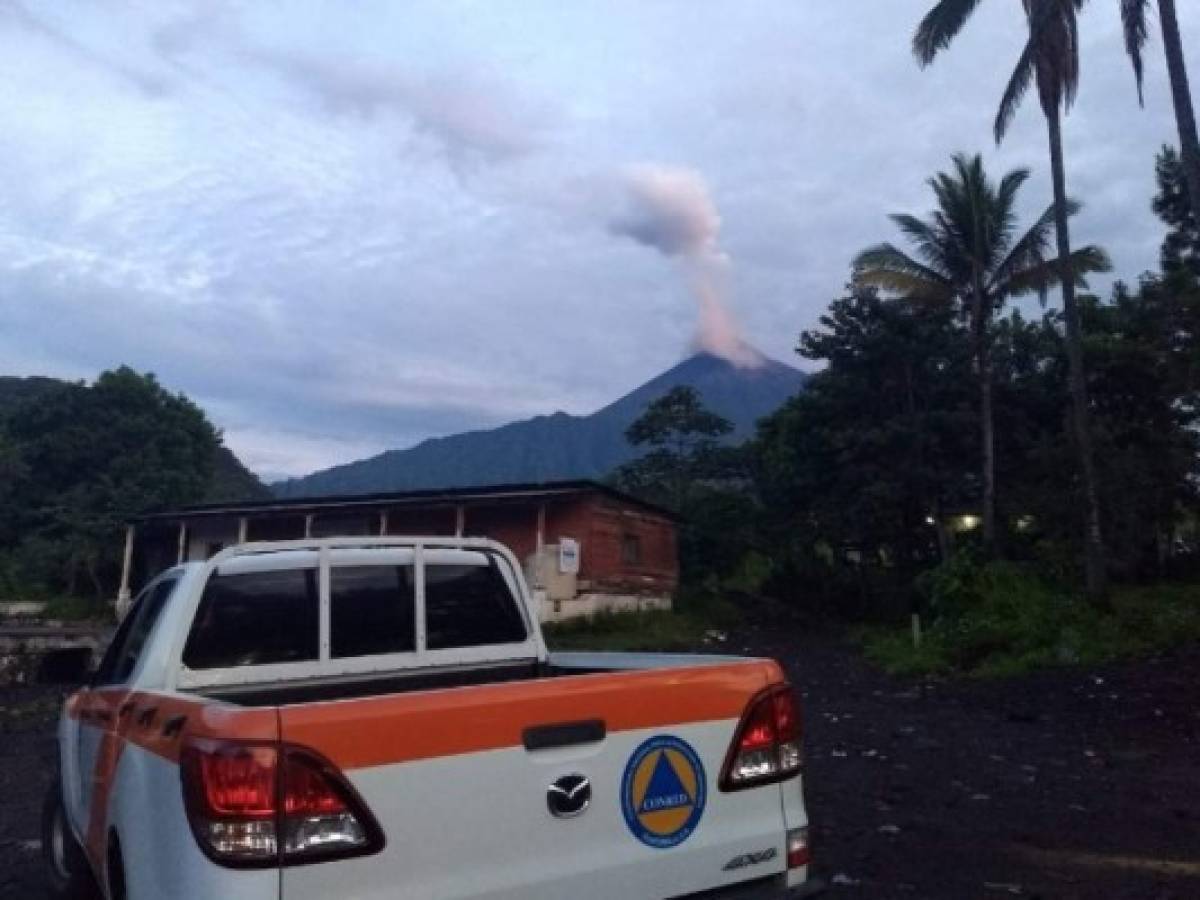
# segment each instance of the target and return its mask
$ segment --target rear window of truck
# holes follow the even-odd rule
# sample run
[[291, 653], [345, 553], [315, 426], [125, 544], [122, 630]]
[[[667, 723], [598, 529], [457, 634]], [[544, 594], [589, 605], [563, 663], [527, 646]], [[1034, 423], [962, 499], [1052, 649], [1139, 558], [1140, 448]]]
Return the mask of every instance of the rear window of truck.
[[427, 647], [432, 650], [521, 642], [527, 637], [525, 624], [506, 581], [492, 558], [479, 554], [479, 562], [475, 564], [432, 564], [425, 567], [425, 580]]
[[330, 598], [330, 655], [335, 658], [416, 651], [414, 570], [411, 565], [397, 566], [370, 566], [339, 566], [331, 569]]
[[183, 663], [194, 670], [317, 660], [319, 656], [319, 596], [316, 569], [289, 569], [283, 570], [211, 576], [205, 588], [183, 655]]
[[[411, 553], [407, 562], [334, 559], [328, 569], [328, 653], [322, 656], [320, 569], [316, 566], [214, 573], [206, 584], [184, 649], [183, 662], [192, 671], [418, 653], [418, 572]], [[435, 549], [424, 563], [425, 650], [434, 651], [520, 643], [528, 638], [527, 626], [513, 589], [491, 553]]]

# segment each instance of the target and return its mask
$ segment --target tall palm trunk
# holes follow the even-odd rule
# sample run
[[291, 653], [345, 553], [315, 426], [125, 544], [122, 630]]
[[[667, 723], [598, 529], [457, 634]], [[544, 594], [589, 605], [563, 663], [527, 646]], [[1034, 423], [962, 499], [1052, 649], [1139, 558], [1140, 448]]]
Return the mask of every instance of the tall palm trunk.
[[1193, 214], [1200, 217], [1200, 145], [1182, 46], [1181, 35], [1176, 14], [1175, 0], [1159, 0], [1159, 9], [1174, 108], [1180, 137], [1182, 161], [1188, 187]]
[[1056, 104], [1046, 109], [1050, 145], [1058, 254], [1063, 299], [1068, 365], [1068, 387], [1071, 400], [1071, 421], [1083, 484], [1085, 511], [1085, 577], [1088, 596], [1094, 601], [1101, 601], [1107, 589], [1104, 553], [1089, 415], [1088, 398], [1083, 356], [1081, 320], [1075, 294], [1075, 277], [1070, 260], [1071, 256], [1061, 130], [1061, 110]]
[[982, 520], [984, 549], [989, 556], [996, 552], [995, 482], [994, 427], [993, 417], [991, 364], [988, 340], [989, 308], [979, 277], [976, 272], [972, 293], [972, 333], [980, 393], [980, 408], [982, 484]]

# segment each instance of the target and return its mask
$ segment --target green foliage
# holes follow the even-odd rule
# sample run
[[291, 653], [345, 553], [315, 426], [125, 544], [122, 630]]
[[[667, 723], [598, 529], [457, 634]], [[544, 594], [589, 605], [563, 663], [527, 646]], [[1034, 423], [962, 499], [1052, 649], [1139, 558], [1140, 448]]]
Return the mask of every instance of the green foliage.
[[[1046, 209], [1027, 231], [1018, 235], [1016, 209], [1018, 193], [1031, 174], [1025, 168], [1009, 172], [997, 183], [988, 178], [980, 155], [955, 154], [952, 172], [940, 172], [928, 181], [938, 205], [927, 221], [911, 215], [895, 215], [891, 217], [915, 248], [917, 258], [911, 257], [891, 244], [879, 244], [861, 253], [854, 262], [855, 282], [930, 302], [955, 302], [975, 321], [975, 333], [986, 336], [986, 320], [1008, 298], [1036, 291], [1042, 298], [1059, 277], [1056, 261], [1048, 255], [1054, 222], [1053, 207]], [[1097, 247], [1086, 247], [1072, 254], [1073, 268], [1078, 276], [1111, 268], [1106, 255]], [[1079, 205], [1071, 203], [1069, 214], [1078, 213]]]
[[[777, 558], [799, 570], [818, 571], [822, 580], [839, 577], [833, 569], [886, 560], [908, 579], [937, 557], [937, 534], [925, 521], [934, 511], [960, 506], [972, 493], [975, 435], [971, 413], [969, 349], [952, 308], [902, 300], [883, 300], [872, 290], [860, 288], [833, 303], [821, 320], [821, 329], [803, 333], [799, 353], [828, 364], [810, 379], [805, 391], [761, 423], [756, 445], [758, 493], [764, 505], [764, 524]], [[851, 584], [860, 581], [856, 573], [848, 574]]]
[[736, 608], [707, 591], [685, 590], [677, 601], [675, 610], [631, 613], [607, 613], [592, 617], [544, 625], [543, 632], [551, 650], [564, 651], [568, 650], [606, 652], [669, 652], [696, 651], [711, 643], [718, 649], [720, 644], [711, 640], [714, 632], [722, 633], [738, 621], [741, 615]]
[[754, 498], [745, 488], [749, 478], [750, 458], [745, 448], [732, 448], [720, 445], [717, 439], [731, 431], [730, 423], [706, 409], [693, 388], [679, 386], [648, 406], [646, 412], [630, 426], [626, 434], [633, 445], [650, 447], [649, 452], [618, 470], [614, 479], [621, 488], [675, 510], [681, 517], [679, 553], [684, 580], [692, 584], [722, 580], [736, 571], [746, 555], [757, 545], [759, 508]]
[[102, 619], [108, 619], [112, 617], [111, 609], [107, 605], [92, 598], [60, 596], [49, 600], [42, 614], [45, 619], [64, 621], [76, 621]]
[[250, 472], [226, 446], [222, 445], [217, 448], [214, 460], [212, 476], [203, 498], [205, 503], [226, 503], [250, 500], [262, 500], [271, 499], [273, 495], [257, 476]]
[[8, 488], [8, 496], [0, 511], [0, 587], [12, 596], [36, 594], [111, 596], [116, 590], [123, 523], [131, 516], [150, 508], [201, 501], [211, 481], [220, 436], [199, 409], [184, 397], [167, 392], [150, 376], [123, 368], [103, 373], [92, 386], [64, 383], [12, 409], [4, 421], [5, 440], [19, 459], [20, 471]]
[[1033, 567], [997, 562], [980, 565], [967, 555], [959, 555], [923, 577], [921, 586], [929, 599], [922, 644], [914, 648], [908, 628], [875, 628], [864, 633], [864, 648], [868, 658], [896, 674], [938, 674], [965, 673], [985, 677], [1008, 676], [1047, 666], [1084, 664], [1095, 665], [1200, 639], [1200, 586], [1190, 585], [1121, 588], [1114, 591], [1109, 609], [1098, 611], [1079, 596], [1043, 578]]
[[1156, 158], [1155, 172], [1158, 191], [1153, 201], [1153, 210], [1169, 228], [1161, 250], [1161, 263], [1163, 271], [1168, 276], [1179, 273], [1189, 274], [1193, 279], [1200, 279], [1200, 222], [1192, 208], [1184, 168], [1177, 151], [1172, 146], [1164, 146]]
[[706, 409], [703, 405], [696, 390], [688, 386], [678, 386], [649, 405], [644, 413], [627, 430], [626, 437], [633, 446], [648, 445], [653, 448], [668, 448], [678, 457], [694, 455], [704, 440], [716, 438], [730, 432], [733, 428], [728, 421]]
[[[978, 413], [964, 325], [948, 307], [902, 300], [883, 300], [867, 289], [833, 302], [818, 329], [802, 335], [800, 353], [826, 364], [801, 394], [761, 423], [756, 448], [755, 484], [761, 508], [762, 543], [776, 565], [768, 584], [778, 593], [868, 618], [903, 613], [913, 580], [953, 548], [973, 545], [976, 536], [937, 528], [957, 512], [978, 510]], [[1200, 290], [1195, 281], [1176, 276], [1145, 279], [1135, 292], [1119, 286], [1109, 303], [1081, 296], [1098, 479], [1112, 572], [1124, 582], [1180, 574], [1195, 562], [1179, 550], [1180, 527], [1196, 518], [1200, 469], [1196, 425], [1200, 401]], [[1031, 320], [1015, 312], [994, 323], [992, 339], [999, 545], [1009, 559], [1030, 561], [1062, 583], [1078, 583], [1082, 550], [1078, 524], [1082, 498], [1068, 418], [1067, 373], [1061, 315], [1051, 312]]]
[[626, 431], [626, 438], [633, 446], [647, 448], [645, 455], [618, 469], [617, 480], [626, 489], [680, 511], [692, 485], [698, 481], [719, 476], [731, 452], [718, 444], [718, 439], [733, 430], [731, 423], [705, 408], [694, 388], [680, 385], [648, 405], [645, 411]]

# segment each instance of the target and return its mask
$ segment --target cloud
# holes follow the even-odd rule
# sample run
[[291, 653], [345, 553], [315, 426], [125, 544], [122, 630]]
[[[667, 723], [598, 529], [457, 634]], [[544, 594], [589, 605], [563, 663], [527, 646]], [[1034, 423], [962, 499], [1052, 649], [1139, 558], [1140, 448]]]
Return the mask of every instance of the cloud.
[[374, 65], [324, 58], [312, 54], [248, 49], [247, 56], [265, 65], [316, 98], [333, 114], [369, 119], [395, 113], [411, 121], [416, 130], [437, 142], [455, 162], [474, 159], [496, 162], [525, 156], [542, 144], [546, 111], [533, 109], [494, 81], [485, 84], [481, 77], [465, 73], [421, 75], [392, 66]]
[[48, 43], [75, 61], [108, 75], [127, 86], [131, 86], [150, 98], [164, 96], [170, 89], [170, 81], [162, 75], [136, 66], [122, 60], [119, 56], [97, 50], [73, 36], [63, 28], [53, 25], [44, 18], [33, 13], [19, 0], [5, 0], [0, 6], [0, 24], [21, 30]]

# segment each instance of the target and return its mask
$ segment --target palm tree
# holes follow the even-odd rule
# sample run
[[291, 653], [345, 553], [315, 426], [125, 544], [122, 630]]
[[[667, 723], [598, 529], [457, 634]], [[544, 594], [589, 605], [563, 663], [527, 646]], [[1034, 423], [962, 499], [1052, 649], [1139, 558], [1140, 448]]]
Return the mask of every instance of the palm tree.
[[[1001, 142], [1016, 111], [1030, 86], [1035, 83], [1048, 127], [1054, 200], [1054, 217], [1063, 304], [1072, 425], [1084, 494], [1085, 527], [1084, 532], [1086, 586], [1089, 596], [1098, 601], [1106, 591], [1105, 561], [1091, 432], [1079, 310], [1076, 300], [1069, 229], [1070, 204], [1066, 192], [1061, 125], [1061, 115], [1073, 102], [1079, 82], [1079, 51], [1077, 15], [1087, 0], [1022, 0], [1028, 26], [1028, 39], [1002, 97], [993, 128], [997, 142]], [[922, 66], [928, 65], [958, 34], [982, 0], [940, 0], [919, 24], [913, 40], [914, 53]]]
[[[987, 177], [981, 156], [955, 155], [953, 173], [939, 173], [928, 181], [938, 204], [926, 221], [904, 213], [890, 216], [916, 249], [916, 259], [887, 242], [864, 250], [854, 261], [855, 281], [930, 302], [956, 303], [967, 313], [980, 394], [982, 517], [984, 546], [990, 554], [996, 547], [994, 426], [993, 420], [990, 324], [994, 313], [1011, 297], [1036, 291], [1042, 297], [1061, 275], [1056, 260], [1046, 260], [1055, 215], [1053, 205], [1022, 235], [1018, 237], [1015, 204], [1018, 192], [1030, 176], [1026, 168], [1006, 173], [997, 186]], [[1109, 261], [1101, 249], [1089, 246], [1072, 255], [1072, 268], [1078, 278], [1087, 272], [1108, 271]], [[1068, 213], [1075, 214], [1079, 206], [1071, 204]]]
[[[1184, 168], [1192, 209], [1200, 215], [1200, 145], [1184, 57], [1181, 37], [1174, 0], [1158, 0], [1159, 15]], [[1143, 101], [1143, 68], [1142, 51], [1148, 39], [1147, 11], [1151, 0], [1121, 0], [1120, 7], [1124, 25], [1126, 48], [1133, 67], [1138, 90], [1139, 102]]]

